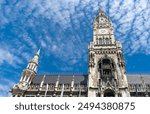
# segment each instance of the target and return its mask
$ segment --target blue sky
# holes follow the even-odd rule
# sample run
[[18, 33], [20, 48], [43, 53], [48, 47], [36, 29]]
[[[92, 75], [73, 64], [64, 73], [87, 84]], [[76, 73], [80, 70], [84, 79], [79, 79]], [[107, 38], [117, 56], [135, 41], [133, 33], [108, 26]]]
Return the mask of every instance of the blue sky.
[[41, 53], [39, 61], [39, 67], [38, 74], [59, 73], [87, 73], [87, 47], [89, 43], [92, 39], [92, 22], [98, 11], [101, 7], [103, 9], [112, 21], [114, 27], [114, 31], [116, 39], [122, 41], [125, 56], [127, 73], [141, 73], [145, 74], [150, 73], [150, 5], [150, 0], [83, 0], [0, 0], [0, 96], [9, 96], [8, 91], [11, 86], [20, 79], [21, 73], [28, 63], [32, 58], [38, 49], [41, 47]]

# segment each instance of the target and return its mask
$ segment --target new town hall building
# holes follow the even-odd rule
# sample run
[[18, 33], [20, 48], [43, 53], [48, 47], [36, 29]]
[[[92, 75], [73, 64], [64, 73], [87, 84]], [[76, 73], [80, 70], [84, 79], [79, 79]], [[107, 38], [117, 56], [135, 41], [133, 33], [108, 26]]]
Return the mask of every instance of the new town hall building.
[[83, 75], [77, 74], [79, 75], [74, 74], [68, 75], [38, 75], [37, 72], [38, 65], [38, 61], [40, 54], [40, 50], [36, 53], [33, 59], [28, 63], [27, 67], [23, 70], [20, 81], [12, 87], [11, 92], [13, 97], [119, 97], [142, 96], [150, 96], [150, 76], [144, 75], [134, 75], [126, 74], [124, 56], [123, 58], [122, 46], [120, 42], [115, 40], [114, 36], [112, 23], [102, 10], [100, 11], [96, 17], [93, 24], [93, 39], [90, 43], [88, 47], [88, 74]]

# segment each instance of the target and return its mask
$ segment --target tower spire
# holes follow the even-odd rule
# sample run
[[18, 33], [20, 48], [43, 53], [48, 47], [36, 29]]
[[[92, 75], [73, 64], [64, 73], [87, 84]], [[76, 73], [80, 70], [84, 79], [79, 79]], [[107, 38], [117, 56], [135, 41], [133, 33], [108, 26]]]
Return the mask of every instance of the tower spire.
[[36, 54], [35, 54], [33, 58], [28, 64], [26, 68], [26, 69], [23, 70], [20, 81], [19, 82], [16, 86], [18, 88], [22, 90], [27, 90], [28, 85], [29, 86], [36, 75], [37, 74], [38, 62], [39, 57], [40, 53], [40, 49], [39, 49]]
[[33, 62], [37, 64], [38, 66], [38, 61], [40, 54], [40, 50], [42, 49], [39, 49], [36, 54], [35, 54], [33, 58], [30, 62], [30, 63]]
[[114, 44], [115, 39], [114, 38], [113, 27], [111, 22], [107, 16], [106, 16], [105, 12], [101, 9], [100, 10], [94, 21], [93, 30], [94, 28], [93, 32], [93, 36], [94, 34], [93, 40], [95, 44], [96, 45], [100, 45], [98, 46], [103, 45], [107, 45]]
[[104, 10], [100, 9], [99, 11], [99, 15], [102, 16], [106, 16]]
[[40, 51], [41, 49], [40, 47], [36, 54], [39, 56], [40, 55]]

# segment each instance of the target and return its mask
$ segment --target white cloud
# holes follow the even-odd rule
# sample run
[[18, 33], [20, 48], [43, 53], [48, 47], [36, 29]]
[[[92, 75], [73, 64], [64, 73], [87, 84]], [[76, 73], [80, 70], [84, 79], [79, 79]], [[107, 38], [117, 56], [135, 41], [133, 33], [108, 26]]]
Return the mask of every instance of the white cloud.
[[[63, 29], [65, 29], [71, 26], [71, 22], [73, 22], [77, 25], [76, 27], [80, 28], [80, 19], [81, 19], [85, 16], [87, 16], [87, 19], [92, 19], [90, 15], [92, 15], [87, 13], [89, 12], [83, 12], [84, 8], [89, 8], [93, 13], [98, 12], [95, 10], [98, 10], [100, 6], [106, 11], [110, 11], [110, 17], [111, 19], [117, 21], [112, 24], [118, 28], [114, 28], [118, 30], [120, 33], [121, 31], [121, 36], [119, 36], [123, 43], [128, 41], [129, 39], [130, 44], [134, 45], [135, 39], [134, 41], [134, 37], [139, 37], [138, 44], [140, 44], [140, 47], [135, 49], [131, 48], [125, 53], [137, 53], [141, 50], [145, 50], [144, 53], [146, 53], [149, 48], [149, 47], [144, 45], [149, 45], [148, 41], [146, 44], [146, 40], [150, 39], [144, 34], [139, 34], [140, 33], [142, 33], [150, 28], [149, 23], [150, 23], [150, 19], [148, 17], [150, 13], [149, 7], [148, 4], [148, 0], [139, 0], [135, 2], [134, 0], [123, 1], [119, 1], [113, 0], [110, 1], [112, 4], [109, 3], [109, 9], [108, 7], [108, 0], [101, 2], [94, 1], [94, 3], [92, 0], [80, 1], [75, 2], [74, 0], [72, 1], [66, 1], [60, 2], [56, 1], [50, 2], [47, 0], [46, 1], [38, 3], [38, 11], [37, 15], [41, 15], [45, 17], [46, 18], [53, 19], [55, 23], [59, 23]], [[33, 9], [37, 8], [36, 4], [32, 4], [32, 9]], [[91, 24], [92, 20], [86, 20]], [[76, 13], [78, 8], [80, 13]], [[136, 35], [136, 29], [138, 29], [138, 33]], [[70, 48], [74, 48], [74, 44], [70, 44], [73, 46]], [[92, 6], [94, 6], [94, 10], [90, 8], [92, 8]], [[116, 36], [118, 36], [118, 34], [116, 31]], [[73, 19], [72, 21], [71, 17], [71, 14]], [[81, 38], [79, 38], [78, 40], [79, 42]], [[64, 50], [60, 50], [61, 53]], [[72, 4], [71, 7], [70, 6], [69, 8], [70, 4]], [[132, 47], [136, 47], [134, 46], [129, 46]], [[144, 39], [141, 37], [145, 37]], [[127, 44], [125, 43], [125, 45], [129, 45]], [[127, 46], [126, 46], [124, 47], [129, 47]], [[150, 34], [149, 32], [148, 35]]]
[[0, 66], [6, 64], [4, 65], [8, 64], [11, 65], [11, 66], [16, 68], [20, 66], [19, 65], [23, 63], [22, 59], [21, 58], [17, 56], [16, 52], [14, 52], [14, 49], [10, 48], [9, 49], [6, 45], [6, 47], [2, 45], [0, 47]]
[[[148, 41], [150, 33], [148, 30], [149, 30], [150, 26], [148, 26], [150, 22], [148, 14], [150, 14], [149, 5], [147, 4], [149, 4], [148, 0], [139, 0], [135, 2], [132, 0], [128, 1], [123, 1], [125, 2], [115, 4], [116, 11], [114, 8], [112, 8], [114, 5], [113, 3], [110, 8], [111, 12], [113, 14], [110, 14], [114, 23], [116, 31], [115, 34], [118, 38], [120, 38], [124, 45], [125, 53], [129, 54], [142, 53], [148, 54], [149, 46], [150, 43], [146, 41]], [[119, 32], [121, 33], [116, 33]], [[146, 35], [145, 33], [146, 31]], [[132, 48], [129, 48], [130, 47]]]
[[31, 37], [29, 37], [28, 33], [24, 33], [20, 36], [22, 37], [22, 41], [23, 39], [25, 43], [26, 42], [28, 47], [31, 49], [33, 49], [34, 52], [37, 48], [40, 48], [38, 47], [37, 47], [36, 43], [33, 41]]
[[10, 64], [13, 64], [13, 62], [15, 58], [16, 57], [7, 50], [1, 49], [0, 47], [0, 64], [4, 64], [2, 63], [6, 62]]
[[14, 82], [10, 80], [8, 80], [8, 79], [1, 76], [0, 79], [0, 97], [6, 97], [11, 95], [9, 91], [14, 84]]
[[[16, 7], [12, 4], [8, 5], [7, 8], [1, 8], [2, 12], [0, 15], [2, 17], [2, 21], [0, 24], [4, 26], [4, 23], [10, 23], [8, 22], [18, 21], [26, 26], [23, 27], [17, 30], [22, 32], [21, 33], [17, 32], [20, 39], [17, 40], [19, 46], [24, 45], [22, 46], [30, 48], [30, 52], [33, 53], [40, 47], [40, 44], [44, 49], [46, 54], [53, 55], [64, 61], [70, 60], [70, 64], [76, 64], [80, 60], [82, 60], [84, 55], [87, 51], [87, 41], [86, 37], [91, 39], [88, 34], [90, 29], [88, 28], [92, 27], [92, 23], [95, 16], [94, 16], [97, 12], [100, 7], [105, 10], [110, 18], [113, 22], [116, 38], [121, 40], [124, 46], [125, 53], [129, 54], [133, 54], [141, 52], [149, 55], [149, 48], [150, 42], [149, 42], [150, 30], [149, 32], [150, 26], [150, 17], [149, 19], [150, 11], [150, 5], [148, 5], [150, 2], [147, 0], [137, 0], [136, 2], [133, 0], [124, 1], [116, 0], [105, 0], [101, 1], [93, 0], [65, 0], [61, 1], [51, 0], [44, 0], [40, 1], [36, 0], [27, 0], [25, 1], [20, 1], [14, 2]], [[20, 49], [18, 55], [22, 55], [22, 57], [28, 61], [32, 54], [26, 53], [25, 49]], [[26, 31], [26, 27], [30, 26], [34, 33], [33, 35], [36, 38], [34, 38]], [[39, 22], [38, 18], [43, 18], [49, 20], [50, 24], [45, 24], [43, 21]], [[54, 36], [49, 33], [50, 30], [57, 32]], [[14, 56], [11, 52], [8, 56]], [[23, 14], [19, 12], [25, 10]], [[4, 62], [4, 57], [0, 62]], [[29, 25], [25, 25], [27, 21]], [[45, 28], [41, 26], [44, 24]], [[26, 54], [21, 54], [21, 52], [24, 53]], [[16, 20], [19, 18], [21, 20]], [[58, 25], [58, 28], [55, 27]], [[7, 9], [6, 11], [3, 9]], [[17, 49], [14, 51], [18, 51]], [[43, 35], [39, 34], [42, 33]], [[84, 32], [87, 31], [87, 33]]]
[[44, 48], [46, 48], [46, 42], [44, 42], [41, 38], [40, 43], [41, 41], [41, 46]]

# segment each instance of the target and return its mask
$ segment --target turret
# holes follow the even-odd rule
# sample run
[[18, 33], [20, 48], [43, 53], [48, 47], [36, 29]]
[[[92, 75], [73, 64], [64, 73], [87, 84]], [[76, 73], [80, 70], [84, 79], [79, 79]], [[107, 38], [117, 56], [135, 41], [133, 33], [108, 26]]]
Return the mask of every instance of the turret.
[[40, 49], [39, 49], [36, 54], [35, 54], [33, 58], [28, 64], [26, 68], [26, 69], [23, 70], [21, 78], [18, 84], [17, 85], [19, 88], [20, 89], [26, 90], [28, 85], [32, 82], [33, 78], [36, 76], [37, 72], [38, 65], [38, 61], [40, 53]]
[[59, 84], [59, 80], [60, 76], [59, 74], [55, 84], [54, 92], [53, 96], [55, 97], [56, 96]]
[[74, 82], [75, 84], [74, 79], [74, 75], [73, 75], [71, 83], [70, 92], [70, 97], [74, 96], [73, 95], [74, 87]]

